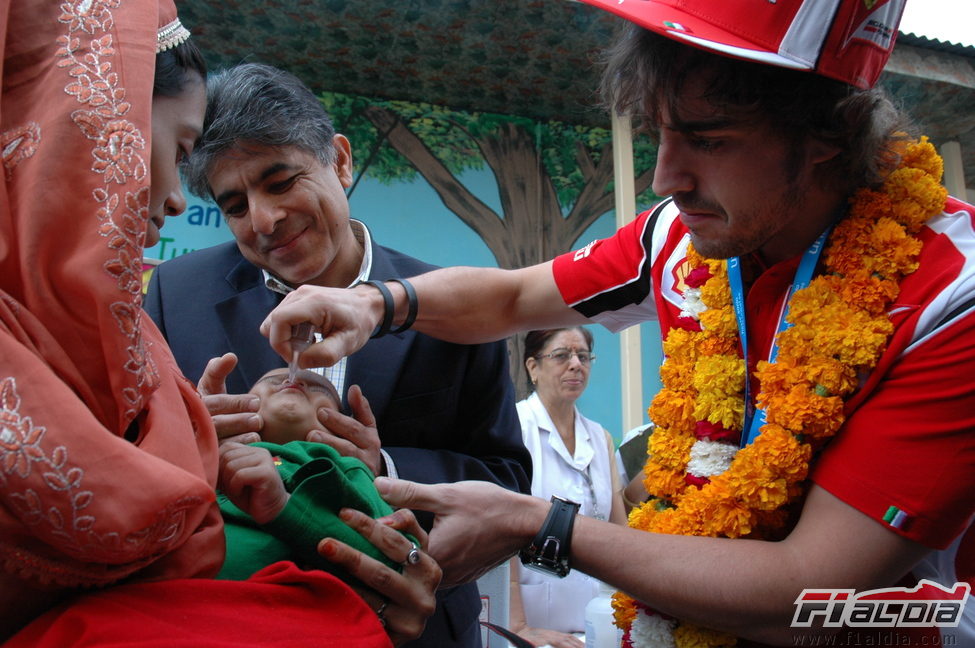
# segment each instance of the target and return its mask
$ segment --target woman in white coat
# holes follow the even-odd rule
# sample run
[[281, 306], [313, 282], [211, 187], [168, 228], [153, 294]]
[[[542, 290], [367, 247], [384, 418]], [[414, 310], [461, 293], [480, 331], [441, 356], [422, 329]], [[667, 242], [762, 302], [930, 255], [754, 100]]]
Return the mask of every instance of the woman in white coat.
[[[532, 495], [548, 499], [554, 494], [581, 504], [579, 513], [625, 525], [626, 518], [611, 437], [601, 425], [583, 416], [574, 405], [587, 386], [594, 356], [592, 333], [583, 327], [531, 331], [525, 339], [524, 364], [535, 393], [517, 404], [524, 442], [533, 458]], [[585, 605], [598, 594], [598, 581], [576, 570], [563, 579], [526, 569], [514, 558], [511, 565], [510, 629], [537, 646], [549, 645], [555, 648], [583, 648], [584, 644], [573, 633], [585, 632]]]

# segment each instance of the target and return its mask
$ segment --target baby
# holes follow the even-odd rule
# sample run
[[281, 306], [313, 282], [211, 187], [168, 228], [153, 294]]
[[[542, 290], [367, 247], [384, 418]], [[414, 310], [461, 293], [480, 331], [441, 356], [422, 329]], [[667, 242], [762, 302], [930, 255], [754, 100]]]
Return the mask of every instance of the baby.
[[316, 412], [321, 408], [340, 411], [340, 398], [334, 386], [323, 376], [307, 370], [299, 371], [294, 381], [289, 381], [287, 367], [270, 371], [257, 381], [249, 393], [260, 396], [260, 415], [263, 421], [262, 441], [248, 446], [228, 441], [221, 445], [218, 502], [226, 525], [227, 557], [218, 578], [243, 579], [265, 566], [279, 560], [292, 560], [301, 566], [326, 570], [345, 578], [335, 566], [317, 553], [317, 544], [324, 537], [334, 537], [395, 569], [400, 567], [343, 522], [337, 515], [343, 506], [360, 510], [375, 518], [392, 513], [392, 509], [375, 491], [372, 471], [357, 458], [341, 456], [329, 445], [304, 441], [309, 431], [321, 427]]

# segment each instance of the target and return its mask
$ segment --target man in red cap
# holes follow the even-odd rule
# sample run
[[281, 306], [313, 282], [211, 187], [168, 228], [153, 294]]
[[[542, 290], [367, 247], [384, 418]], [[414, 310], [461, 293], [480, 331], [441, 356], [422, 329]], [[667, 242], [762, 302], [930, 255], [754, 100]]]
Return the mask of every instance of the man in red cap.
[[480, 484], [424, 485], [381, 478], [376, 485], [392, 504], [436, 512], [430, 547], [450, 582], [466, 579], [520, 551], [525, 564], [561, 575], [576, 567], [620, 589], [614, 603], [625, 646], [721, 646], [759, 642], [796, 645], [808, 634], [839, 632], [838, 645], [975, 645], [975, 605], [966, 606], [973, 576], [972, 522], [975, 498], [975, 208], [948, 196], [940, 184], [942, 162], [926, 139], [913, 137], [905, 120], [875, 83], [892, 49], [904, 0], [586, 0], [632, 22], [608, 54], [602, 90], [613, 109], [637, 118], [659, 143], [653, 190], [667, 199], [610, 237], [537, 266], [516, 270], [449, 268], [415, 278], [415, 296], [390, 283], [392, 304], [371, 288], [293, 293], [265, 320], [263, 331], [286, 358], [291, 325], [313, 321], [326, 338], [306, 352], [302, 362], [328, 365], [363, 343], [383, 316], [398, 325], [419, 304], [416, 329], [455, 342], [478, 342], [529, 329], [598, 322], [615, 331], [645, 320], [658, 319], [664, 339], [663, 388], [649, 407], [654, 426], [645, 471], [648, 499], [623, 528], [575, 515], [573, 502], [547, 502]]

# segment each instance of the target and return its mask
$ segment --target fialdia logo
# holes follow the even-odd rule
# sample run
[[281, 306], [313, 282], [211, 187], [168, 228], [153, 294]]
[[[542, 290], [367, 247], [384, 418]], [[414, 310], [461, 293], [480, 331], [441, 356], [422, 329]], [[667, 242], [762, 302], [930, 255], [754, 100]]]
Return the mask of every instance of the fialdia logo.
[[887, 588], [858, 592], [847, 589], [804, 589], [795, 602], [796, 610], [791, 627], [810, 627], [815, 624], [828, 627], [880, 628], [903, 627], [958, 627], [971, 588], [969, 583], [957, 583], [950, 589], [929, 580], [921, 580], [915, 588]]

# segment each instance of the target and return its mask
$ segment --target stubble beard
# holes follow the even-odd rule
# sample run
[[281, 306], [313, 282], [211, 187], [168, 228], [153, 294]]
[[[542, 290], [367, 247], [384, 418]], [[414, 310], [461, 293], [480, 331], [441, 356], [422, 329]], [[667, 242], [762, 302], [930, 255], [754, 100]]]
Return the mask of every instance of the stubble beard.
[[691, 231], [690, 237], [696, 251], [705, 258], [718, 259], [726, 259], [734, 257], [742, 257], [752, 253], [759, 252], [782, 230], [781, 223], [797, 211], [800, 205], [802, 192], [797, 182], [793, 181], [787, 187], [779, 200], [774, 203], [766, 203], [749, 212], [736, 215], [735, 220], [748, 225], [742, 231], [722, 237], [702, 237]]

